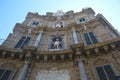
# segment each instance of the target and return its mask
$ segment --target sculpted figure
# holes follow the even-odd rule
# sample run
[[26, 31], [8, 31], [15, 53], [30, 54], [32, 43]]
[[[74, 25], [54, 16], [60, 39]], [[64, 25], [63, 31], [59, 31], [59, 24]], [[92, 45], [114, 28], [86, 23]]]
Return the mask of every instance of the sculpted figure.
[[54, 48], [56, 49], [60, 49], [59, 44], [60, 46], [60, 42], [59, 39], [55, 39], [57, 40], [54, 42]]

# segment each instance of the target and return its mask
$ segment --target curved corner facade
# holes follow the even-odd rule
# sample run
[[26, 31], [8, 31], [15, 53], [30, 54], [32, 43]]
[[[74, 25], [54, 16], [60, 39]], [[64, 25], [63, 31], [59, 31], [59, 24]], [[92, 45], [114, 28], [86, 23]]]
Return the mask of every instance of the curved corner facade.
[[74, 11], [63, 12], [62, 10], [57, 11], [56, 13], [48, 12], [44, 15], [40, 15], [37, 13], [33, 13], [29, 12], [26, 17], [24, 21], [21, 23], [16, 23], [16, 24], [13, 30], [13, 33], [10, 33], [7, 38], [4, 42], [0, 47], [0, 80], [119, 80], [120, 76], [120, 42], [120, 36], [119, 32], [115, 30], [113, 26], [107, 20], [102, 14], [98, 14], [96, 15], [93, 9], [89, 8], [83, 8], [82, 11], [74, 13]]

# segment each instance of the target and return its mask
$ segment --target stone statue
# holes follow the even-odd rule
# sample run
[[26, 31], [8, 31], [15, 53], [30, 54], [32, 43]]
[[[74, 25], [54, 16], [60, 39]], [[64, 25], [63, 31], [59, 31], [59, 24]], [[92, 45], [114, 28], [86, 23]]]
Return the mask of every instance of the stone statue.
[[59, 22], [57, 22], [55, 27], [58, 28], [62, 27], [61, 26], [61, 23]]
[[53, 45], [54, 49], [60, 49], [60, 44], [62, 43], [58, 40], [60, 39], [56, 39], [55, 43], [54, 41], [54, 47]]

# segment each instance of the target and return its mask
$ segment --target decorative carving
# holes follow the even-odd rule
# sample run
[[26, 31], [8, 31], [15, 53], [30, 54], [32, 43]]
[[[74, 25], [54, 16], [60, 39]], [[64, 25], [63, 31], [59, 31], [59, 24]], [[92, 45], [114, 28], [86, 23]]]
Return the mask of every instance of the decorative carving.
[[50, 44], [50, 49], [63, 49], [63, 40], [61, 36], [59, 35], [61, 34], [56, 33], [58, 34], [51, 39], [51, 44], [50, 42], [51, 46]]

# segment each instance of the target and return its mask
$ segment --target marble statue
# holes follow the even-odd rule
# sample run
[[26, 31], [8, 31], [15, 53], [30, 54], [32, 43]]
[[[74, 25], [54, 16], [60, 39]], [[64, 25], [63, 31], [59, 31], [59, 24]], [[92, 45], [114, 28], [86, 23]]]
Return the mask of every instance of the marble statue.
[[60, 44], [62, 43], [58, 40], [60, 39], [56, 39], [56, 41], [54, 43], [54, 48], [56, 49], [60, 49]]

